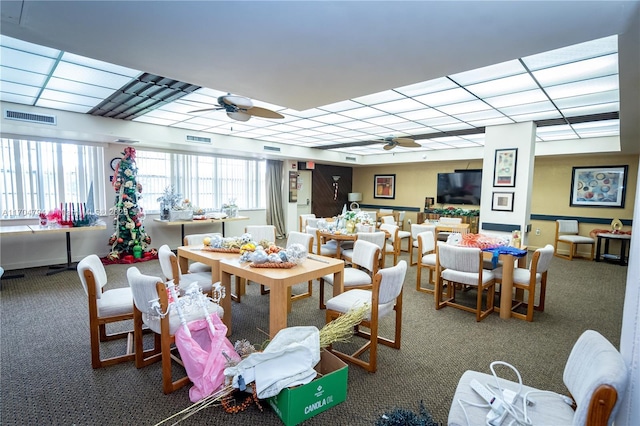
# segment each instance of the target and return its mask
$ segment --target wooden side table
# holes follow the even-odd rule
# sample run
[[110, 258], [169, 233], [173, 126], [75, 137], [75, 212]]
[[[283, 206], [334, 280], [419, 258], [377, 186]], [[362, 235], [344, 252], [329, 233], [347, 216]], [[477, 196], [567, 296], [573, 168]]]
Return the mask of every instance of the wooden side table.
[[[628, 243], [631, 239], [631, 235], [627, 234], [602, 233], [597, 235], [597, 241], [595, 261], [599, 262], [602, 260], [618, 264], [622, 266], [626, 266], [628, 261]], [[620, 255], [613, 254], [609, 252], [609, 244], [611, 240], [620, 240]], [[604, 253], [601, 254], [601, 244], [603, 239], [605, 240]]]

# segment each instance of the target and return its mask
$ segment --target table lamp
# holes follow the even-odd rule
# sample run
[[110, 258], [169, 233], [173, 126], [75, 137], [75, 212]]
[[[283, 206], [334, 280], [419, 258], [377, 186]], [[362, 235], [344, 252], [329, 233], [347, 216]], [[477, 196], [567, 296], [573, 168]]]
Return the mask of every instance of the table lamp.
[[363, 200], [362, 199], [362, 193], [348, 193], [348, 201], [351, 202], [350, 207], [351, 210], [359, 209], [359, 205], [358, 202]]

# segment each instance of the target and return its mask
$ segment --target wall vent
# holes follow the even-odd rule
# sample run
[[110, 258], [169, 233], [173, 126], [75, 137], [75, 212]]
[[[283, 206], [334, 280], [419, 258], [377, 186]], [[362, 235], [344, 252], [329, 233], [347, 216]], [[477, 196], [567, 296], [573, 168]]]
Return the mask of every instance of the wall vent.
[[356, 161], [356, 157], [347, 156], [344, 158], [348, 161]]
[[193, 142], [206, 144], [210, 144], [212, 143], [212, 139], [208, 137], [204, 137], [189, 135], [186, 136], [186, 141], [189, 142]]
[[279, 147], [263, 146], [263, 149], [267, 151], [270, 151], [279, 152], [282, 150]]
[[137, 140], [133, 140], [121, 138], [120, 138], [113, 141], [114, 143], [123, 144], [132, 144], [139, 143], [139, 141]]
[[24, 121], [34, 123], [39, 123], [51, 125], [57, 125], [56, 116], [53, 115], [37, 114], [30, 113], [12, 110], [4, 110], [4, 118], [12, 120]]

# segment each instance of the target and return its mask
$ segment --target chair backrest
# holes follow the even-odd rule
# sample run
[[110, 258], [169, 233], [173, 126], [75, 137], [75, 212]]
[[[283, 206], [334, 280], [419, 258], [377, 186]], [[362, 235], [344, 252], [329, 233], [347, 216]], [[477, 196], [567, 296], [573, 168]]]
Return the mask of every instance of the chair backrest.
[[389, 239], [391, 240], [394, 245], [399, 242], [398, 241], [398, 235], [399, 227], [396, 225], [385, 223], [381, 224], [379, 229], [382, 231], [387, 231], [390, 235]]
[[251, 225], [245, 227], [245, 232], [251, 234], [253, 241], [258, 242], [266, 240], [271, 243], [275, 243], [276, 239], [276, 231], [275, 226], [271, 225]]
[[437, 245], [438, 255], [438, 261], [442, 268], [455, 270], [456, 271], [472, 273], [479, 273], [483, 264], [480, 259], [481, 251], [479, 248], [458, 246], [440, 243]]
[[308, 219], [312, 218], [310, 219], [316, 218], [316, 214], [303, 214], [299, 215], [299, 232], [303, 232], [306, 228]]
[[[535, 273], [543, 273], [547, 271], [549, 267], [554, 254], [554, 245], [548, 244], [544, 247], [540, 248], [535, 251], [529, 266], [529, 270], [533, 270], [534, 266], [534, 261], [538, 261], [535, 265]], [[535, 259], [537, 256], [537, 260]]]
[[291, 231], [288, 236], [286, 246], [287, 248], [294, 244], [301, 244], [310, 254], [313, 250], [313, 244], [314, 240], [313, 235], [306, 233]]
[[578, 220], [557, 220], [557, 232], [564, 234], [578, 234], [579, 230]]
[[86, 294], [89, 295], [89, 290], [87, 280], [85, 275], [85, 271], [90, 271], [93, 276], [95, 287], [95, 293], [96, 299], [100, 299], [102, 294], [102, 289], [107, 283], [107, 275], [101, 260], [97, 255], [91, 254], [80, 261], [77, 266], [77, 270], [81, 283]]
[[202, 244], [205, 237], [208, 237], [213, 238], [214, 236], [218, 236], [222, 237], [222, 233], [209, 233], [205, 234], [197, 234], [185, 235], [183, 240], [183, 244], [186, 246], [191, 245], [198, 245]]
[[429, 231], [425, 231], [418, 234], [419, 247], [421, 248], [421, 254], [423, 255], [427, 253], [431, 252], [435, 250], [435, 241], [433, 232]]
[[356, 232], [359, 233], [371, 233], [375, 232], [376, 229], [375, 225], [371, 224], [367, 224], [357, 223], [356, 226]]
[[[310, 226], [314, 228], [318, 228], [318, 222], [319, 222], [321, 218], [317, 218], [313, 217], [315, 218], [307, 218], [306, 222], [307, 226]], [[306, 229], [306, 228], [307, 227], [303, 228]]]
[[398, 264], [392, 267], [382, 269], [377, 272], [377, 274], [380, 278], [380, 287], [378, 305], [384, 305], [393, 302], [400, 294], [402, 290], [407, 270], [407, 264], [405, 260], [400, 260]]
[[373, 273], [377, 272], [377, 268], [380, 250], [381, 250], [379, 246], [373, 243], [359, 239], [354, 242], [352, 259], [352, 263], [362, 267]]
[[573, 426], [588, 424], [587, 420], [590, 416], [590, 405], [597, 405], [594, 394], [599, 391], [605, 395], [599, 395], [597, 399], [608, 401], [606, 388], [600, 388], [609, 386], [616, 390], [617, 395], [613, 395], [615, 403], [608, 419], [602, 419], [594, 424], [611, 424], [623, 399], [629, 375], [626, 365], [619, 351], [605, 338], [595, 330], [587, 330], [577, 340], [566, 363], [563, 375], [563, 381], [573, 397], [577, 406], [574, 415]]
[[163, 281], [158, 277], [156, 277], [142, 274], [137, 267], [130, 267], [127, 271], [127, 279], [132, 293], [135, 306], [140, 311], [145, 314], [157, 314], [151, 307], [151, 302], [158, 299], [157, 284]]
[[382, 216], [383, 215], [393, 215], [393, 209], [390, 209], [380, 208], [378, 212], [378, 214]]
[[181, 275], [180, 269], [177, 263], [177, 259], [175, 254], [171, 250], [166, 244], [159, 247], [158, 252], [158, 258], [161, 268], [163, 274], [166, 280], [176, 279], [176, 278], [180, 279]]
[[415, 224], [411, 224], [411, 231], [412, 237], [413, 239], [417, 239], [419, 234], [423, 232], [430, 231], [435, 235], [436, 230], [436, 226], [434, 225]]
[[319, 253], [320, 239], [319, 241], [318, 232], [318, 228], [307, 225], [306, 229], [306, 233], [312, 235], [313, 239], [312, 248], [312, 252], [315, 253]]
[[462, 219], [461, 218], [453, 217], [449, 217], [441, 216], [438, 220], [439, 223], [446, 224], [458, 224], [462, 223]]
[[379, 248], [384, 249], [385, 242], [386, 236], [384, 232], [357, 232], [357, 240], [361, 240], [370, 242], [378, 246]]
[[396, 223], [394, 216], [382, 216], [381, 218], [381, 222], [385, 224], [390, 224], [395, 225]]

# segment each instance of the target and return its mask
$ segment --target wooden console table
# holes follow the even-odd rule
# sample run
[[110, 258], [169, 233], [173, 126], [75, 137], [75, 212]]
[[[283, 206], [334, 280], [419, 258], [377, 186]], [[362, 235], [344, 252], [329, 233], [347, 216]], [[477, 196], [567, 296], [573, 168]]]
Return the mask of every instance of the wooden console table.
[[185, 233], [184, 229], [185, 225], [200, 224], [218, 224], [218, 223], [222, 225], [222, 232], [223, 238], [225, 235], [225, 223], [227, 222], [245, 220], [249, 220], [249, 217], [241, 216], [236, 217], [220, 219], [216, 219], [210, 218], [199, 220], [172, 221], [155, 218], [153, 222], [158, 222], [168, 226], [174, 226], [181, 225], [181, 240], [180, 245], [182, 245], [184, 240]]

